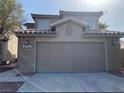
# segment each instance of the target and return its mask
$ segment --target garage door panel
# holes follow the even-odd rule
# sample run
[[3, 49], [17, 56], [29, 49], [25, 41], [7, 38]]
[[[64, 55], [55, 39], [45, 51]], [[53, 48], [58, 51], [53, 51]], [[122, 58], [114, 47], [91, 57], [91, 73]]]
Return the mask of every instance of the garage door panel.
[[37, 72], [92, 72], [105, 71], [105, 56], [104, 43], [37, 43]]
[[[37, 71], [40, 72], [64, 72], [69, 71], [68, 65], [70, 65], [66, 62], [68, 62], [68, 59], [64, 56], [55, 56], [51, 55], [48, 59], [48, 57], [43, 57], [39, 58], [42, 59], [36, 62], [40, 62], [39, 63], [37, 67]], [[40, 66], [42, 67], [39, 67]]]
[[[104, 64], [105, 63], [101, 63], [100, 60], [97, 60], [94, 58], [85, 57], [87, 58], [79, 58], [81, 57], [77, 58], [79, 57], [75, 58], [77, 57], [73, 58], [73, 60], [71, 62], [71, 67], [73, 72], [81, 72], [79, 71], [84, 72], [85, 71], [90, 72], [95, 71], [93, 72], [97, 71], [95, 72], [101, 71], [105, 71]], [[101, 67], [100, 68], [100, 69], [97, 68]]]

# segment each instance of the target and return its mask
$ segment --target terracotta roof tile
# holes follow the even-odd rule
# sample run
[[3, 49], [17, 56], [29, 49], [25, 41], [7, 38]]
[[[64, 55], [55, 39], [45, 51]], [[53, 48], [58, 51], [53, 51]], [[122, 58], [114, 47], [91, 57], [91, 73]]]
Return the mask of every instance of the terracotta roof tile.
[[[56, 31], [51, 31], [51, 29], [47, 29], [41, 30], [43, 29], [30, 29], [26, 30], [18, 30], [14, 31], [17, 33], [26, 34], [56, 34]], [[124, 35], [124, 33], [123, 32], [113, 31], [99, 30], [91, 30], [83, 32], [85, 36], [86, 35]]]
[[103, 11], [93, 12], [88, 12], [76, 11], [66, 11], [60, 10], [60, 15], [67, 14], [77, 14], [90, 15], [95, 15], [102, 16], [103, 15]]
[[32, 12], [31, 16], [34, 18], [35, 17], [60, 17], [60, 15], [56, 15], [46, 14], [33, 14]]
[[84, 34], [85, 34], [88, 35], [86, 34], [95, 35], [117, 35], [124, 34], [123, 32], [115, 31], [102, 30], [93, 30], [89, 31], [85, 31]]
[[56, 31], [52, 31], [49, 29], [43, 29], [45, 30], [39, 29], [40, 30], [36, 29], [30, 29], [26, 30], [19, 30], [15, 31], [16, 33], [27, 34], [56, 34]]

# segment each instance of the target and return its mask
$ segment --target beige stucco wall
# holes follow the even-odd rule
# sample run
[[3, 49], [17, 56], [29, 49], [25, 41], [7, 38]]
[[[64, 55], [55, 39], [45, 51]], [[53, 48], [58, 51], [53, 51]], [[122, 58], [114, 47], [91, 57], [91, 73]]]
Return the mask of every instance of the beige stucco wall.
[[[108, 63], [108, 65], [109, 71], [113, 72], [117, 72], [120, 71], [120, 67], [122, 59], [121, 61], [121, 53], [119, 39], [117, 38], [107, 38], [106, 41], [107, 57], [108, 61], [107, 59]], [[116, 45], [112, 46], [112, 40], [117, 40], [118, 41]]]
[[15, 61], [16, 57], [17, 58], [18, 44], [18, 38], [14, 35], [12, 35], [9, 40], [10, 41], [4, 42], [0, 42], [2, 46], [2, 48], [1, 52], [2, 50], [1, 54], [1, 58], [2, 60], [0, 61]]
[[[33, 37], [34, 38], [30, 37], [19, 37], [19, 45], [18, 49], [19, 47], [18, 54], [18, 60], [19, 68], [20, 72], [24, 73], [29, 72], [34, 72], [35, 68], [34, 69], [35, 65], [35, 49], [36, 47], [35, 42], [35, 38]], [[32, 47], [30, 48], [23, 48], [23, 46], [26, 40], [30, 40], [31, 42]]]
[[[74, 23], [70, 22], [66, 22], [66, 23], [59, 25], [56, 27], [56, 33], [57, 33], [56, 37], [52, 38], [37, 37], [36, 40], [38, 42], [105, 42], [105, 39], [97, 38], [84, 38], [83, 33], [83, 29], [82, 31], [83, 27]], [[72, 35], [67, 35], [66, 32], [66, 27], [69, 25], [73, 26], [72, 27]]]
[[124, 41], [120, 40], [120, 43], [121, 49], [124, 49]]
[[124, 66], [124, 41], [120, 40], [121, 52], [121, 57], [122, 63], [121, 61], [121, 66]]
[[7, 59], [10, 61], [14, 61], [17, 57], [18, 52], [17, 54], [18, 48], [18, 38], [14, 35], [13, 34], [10, 38], [9, 42], [8, 40], [7, 51]]
[[[56, 27], [57, 34], [56, 37], [38, 37], [32, 36], [34, 37], [19, 37], [19, 61], [18, 59], [19, 63], [19, 68], [21, 72], [35, 72], [36, 64], [36, 43], [39, 42], [104, 42], [105, 46], [105, 58], [106, 70], [109, 71], [119, 71], [120, 65], [120, 47], [119, 43], [113, 46], [112, 45], [112, 40], [120, 40], [117, 38], [90, 38], [90, 37], [88, 38], [84, 37], [82, 30], [82, 26], [76, 24], [71, 22], [66, 22], [68, 23], [62, 24]], [[22, 48], [23, 44], [24, 44], [25, 40], [30, 40], [31, 42], [32, 48], [26, 49]], [[72, 27], [72, 35], [68, 36], [66, 33], [66, 27], [69, 25], [67, 24], [72, 25], [73, 29]]]

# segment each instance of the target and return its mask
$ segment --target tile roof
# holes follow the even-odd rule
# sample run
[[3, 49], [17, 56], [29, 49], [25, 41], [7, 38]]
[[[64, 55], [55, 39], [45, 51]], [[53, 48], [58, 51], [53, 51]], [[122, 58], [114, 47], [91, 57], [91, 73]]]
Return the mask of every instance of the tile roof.
[[56, 31], [51, 31], [51, 29], [43, 29], [45, 30], [39, 29], [40, 30], [36, 29], [30, 29], [26, 30], [18, 30], [14, 31], [17, 33], [24, 34], [56, 34]]
[[[113, 31], [99, 30], [89, 30], [82, 33], [85, 35], [92, 35], [90, 36], [94, 35], [92, 36], [97, 35], [98, 36], [105, 35], [109, 37], [110, 36], [116, 36], [121, 35], [119, 36], [124, 37], [124, 33], [123, 32]], [[16, 30], [15, 33], [20, 34], [40, 34], [38, 35], [43, 34], [43, 35], [48, 34], [48, 35], [51, 34], [56, 34], [56, 31], [52, 31], [51, 29], [47, 29], [41, 30], [43, 29], [30, 29], [26, 30]]]
[[60, 17], [60, 15], [56, 15], [46, 14], [34, 14], [32, 13], [31, 15], [33, 18], [38, 17], [53, 17], [51, 18], [56, 17]]
[[64, 14], [77, 14], [90, 15], [95, 15], [102, 16], [103, 15], [103, 11], [93, 12], [89, 12], [75, 11], [66, 11], [60, 10], [59, 15], [45, 14], [39, 14], [31, 13], [31, 15], [33, 18], [38, 17], [50, 17], [55, 18], [53, 17], [57, 18], [55, 17], [59, 18]]
[[93, 12], [88, 12], [76, 11], [66, 11], [60, 10], [60, 15], [67, 14], [77, 14], [90, 15], [95, 15], [102, 16], [103, 15], [103, 11]]
[[100, 29], [96, 30], [90, 30], [92, 31], [88, 30], [90, 31], [85, 31], [84, 34], [87, 35], [87, 34], [90, 35], [119, 35], [124, 34], [123, 32], [115, 31], [102, 30], [98, 30]]

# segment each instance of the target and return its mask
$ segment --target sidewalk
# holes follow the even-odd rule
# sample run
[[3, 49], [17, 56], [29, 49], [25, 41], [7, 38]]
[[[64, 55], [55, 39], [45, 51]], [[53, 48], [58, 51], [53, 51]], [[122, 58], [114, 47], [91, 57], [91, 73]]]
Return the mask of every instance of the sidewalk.
[[5, 71], [7, 72], [0, 73], [0, 82], [26, 82], [24, 81], [29, 80], [27, 79], [31, 76], [15, 76], [20, 73], [18, 71], [17, 69], [12, 69], [14, 70]]
[[17, 92], [17, 90], [31, 77], [29, 76], [17, 76], [17, 74], [19, 74], [18, 70], [16, 69], [12, 69], [14, 70], [5, 71], [7, 72], [0, 73], [0, 92]]

